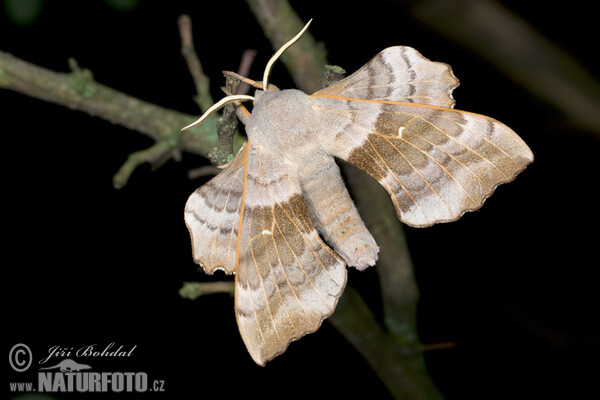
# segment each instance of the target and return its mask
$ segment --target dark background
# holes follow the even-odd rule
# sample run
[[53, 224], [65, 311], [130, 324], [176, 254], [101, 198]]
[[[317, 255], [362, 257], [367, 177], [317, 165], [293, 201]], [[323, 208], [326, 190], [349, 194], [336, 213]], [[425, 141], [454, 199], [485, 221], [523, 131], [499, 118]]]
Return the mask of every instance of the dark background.
[[[213, 294], [190, 302], [177, 295], [183, 281], [213, 280], [195, 269], [182, 210], [188, 195], [204, 180], [188, 181], [186, 171], [207, 161], [186, 153], [180, 163], [171, 161], [156, 171], [145, 165], [135, 171], [128, 185], [120, 191], [112, 188], [112, 177], [130, 153], [150, 146], [152, 141], [138, 133], [68, 109], [0, 89], [2, 147], [5, 314], [6, 352], [16, 343], [28, 343], [38, 361], [52, 345], [78, 348], [89, 344], [137, 346], [130, 359], [87, 359], [96, 371], [143, 371], [166, 382], [163, 398], [205, 398], [243, 396], [271, 399], [283, 397], [391, 398], [370, 367], [328, 322], [318, 332], [292, 344], [287, 352], [263, 368], [253, 364], [237, 331], [231, 297]], [[291, 2], [304, 20], [315, 18], [310, 31], [327, 45], [330, 61], [353, 72], [384, 47], [401, 44], [415, 47], [428, 58], [449, 63], [462, 84], [454, 93], [458, 108], [489, 115], [511, 126], [531, 147], [537, 160], [512, 183], [500, 187], [480, 211], [464, 216], [460, 221], [421, 230], [406, 228], [420, 291], [419, 318], [421, 340], [426, 343], [453, 341], [459, 346], [426, 354], [432, 377], [447, 399], [486, 398], [543, 398], [597, 392], [600, 347], [598, 327], [597, 250], [598, 242], [598, 136], [581, 129], [469, 51], [410, 19], [405, 2], [375, 1], [350, 3], [315, 1]], [[131, 11], [120, 11], [105, 1], [46, 1], [32, 23], [17, 24], [2, 11], [0, 18], [0, 50], [49, 69], [67, 72], [67, 58], [74, 57], [82, 67], [91, 69], [97, 81], [150, 102], [196, 115], [193, 84], [179, 51], [177, 17], [184, 12], [192, 16], [197, 51], [212, 82], [214, 97], [220, 98], [221, 69], [236, 70], [244, 48], [259, 50], [251, 75], [259, 80], [266, 62], [273, 51], [244, 1], [140, 1]], [[506, 2], [501, 2], [598, 76], [596, 12], [585, 8], [586, 2]], [[349, 284], [357, 286], [373, 304], [377, 304], [375, 269], [361, 273], [350, 271]], [[294, 87], [283, 66], [279, 63], [270, 79], [281, 88]], [[9, 382], [32, 380], [35, 374], [18, 374], [5, 366]]]

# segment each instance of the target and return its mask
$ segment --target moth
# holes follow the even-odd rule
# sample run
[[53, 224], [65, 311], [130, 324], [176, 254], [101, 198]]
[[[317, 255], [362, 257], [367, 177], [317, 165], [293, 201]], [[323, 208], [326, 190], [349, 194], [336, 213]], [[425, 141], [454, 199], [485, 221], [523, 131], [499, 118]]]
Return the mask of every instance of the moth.
[[185, 205], [185, 221], [191, 235], [193, 257], [209, 275], [218, 269], [235, 276], [235, 313], [241, 335], [252, 358], [261, 366], [286, 350], [290, 342], [317, 330], [324, 319], [332, 314], [346, 283], [346, 265], [362, 270], [377, 263], [378, 246], [359, 215], [342, 179], [335, 158], [343, 159], [376, 179], [389, 193], [399, 219], [409, 226], [426, 227], [437, 223], [454, 221], [466, 212], [478, 209], [499, 184], [511, 181], [533, 160], [533, 154], [521, 138], [505, 125], [487, 116], [454, 109], [453, 89], [459, 84], [448, 65], [428, 60], [413, 48], [402, 46], [386, 48], [352, 75], [311, 95], [295, 90], [270, 89], [268, 80], [273, 63], [309, 26], [310, 22], [269, 60], [261, 83], [252, 81], [257, 88], [254, 96], [234, 95], [225, 97], [185, 129], [200, 123], [213, 111], [230, 102], [253, 101], [252, 113], [244, 109], [238, 114], [245, 125], [247, 141], [233, 160], [223, 171], [192, 194]]

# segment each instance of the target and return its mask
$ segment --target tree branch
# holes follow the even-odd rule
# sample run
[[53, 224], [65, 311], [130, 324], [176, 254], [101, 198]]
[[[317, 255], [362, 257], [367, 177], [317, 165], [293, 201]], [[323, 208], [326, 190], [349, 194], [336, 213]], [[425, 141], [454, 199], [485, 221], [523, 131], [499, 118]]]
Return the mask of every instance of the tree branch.
[[115, 178], [116, 187], [121, 187], [126, 183], [130, 173], [141, 163], [167, 159], [181, 150], [207, 157], [218, 144], [218, 139], [215, 127], [217, 116], [212, 116], [210, 121], [185, 132], [179, 130], [194, 119], [194, 116], [146, 102], [96, 82], [89, 70], [80, 68], [73, 60], [69, 61], [72, 71], [68, 73], [55, 72], [32, 64], [6, 53], [0, 51], [0, 88], [12, 90], [33, 97], [87, 113], [144, 134], [155, 140], [157, 144], [144, 152], [132, 155], [121, 169]]
[[371, 233], [380, 247], [379, 259], [376, 266], [378, 272], [381, 277], [380, 281], [386, 329], [392, 334], [396, 335], [403, 343], [417, 346], [419, 342], [416, 327], [417, 302], [419, 296], [408, 245], [401, 225], [397, 220], [395, 211], [387, 193], [376, 181], [346, 163], [344, 170], [349, 186], [354, 189], [352, 195], [357, 204], [358, 209]]
[[[29, 63], [11, 55], [0, 51], [0, 88], [16, 91], [38, 99], [58, 104], [74, 110], [82, 111], [147, 135], [157, 141], [169, 138], [183, 126], [193, 120], [194, 116], [158, 106], [133, 97], [96, 82], [89, 70], [74, 69], [71, 73], [55, 72]], [[216, 143], [216, 131], [208, 128], [211, 124], [204, 124], [182, 140], [184, 150], [205, 156]]]
[[[329, 319], [333, 324], [369, 363], [395, 399], [426, 400], [442, 400], [441, 395], [429, 377], [422, 354], [423, 347], [416, 343], [407, 343], [401, 340], [399, 336], [389, 334], [378, 324], [373, 314], [360, 295], [355, 289], [349, 286], [345, 291], [338, 304], [335, 312]], [[376, 268], [380, 267], [379, 262]]]

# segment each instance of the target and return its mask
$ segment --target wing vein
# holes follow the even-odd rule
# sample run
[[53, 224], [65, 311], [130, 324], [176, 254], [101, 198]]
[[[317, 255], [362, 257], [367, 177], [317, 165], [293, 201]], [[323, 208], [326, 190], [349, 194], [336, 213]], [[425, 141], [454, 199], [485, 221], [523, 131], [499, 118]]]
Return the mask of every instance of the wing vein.
[[[446, 133], [446, 132], [431, 121], [421, 116], [415, 116], [420, 119], [447, 137], [451, 138], [454, 141], [470, 151], [479, 157], [483, 160], [488, 163], [502, 174], [506, 178], [507, 176], [498, 166], [486, 157], [478, 152], [474, 149], [466, 144], [462, 142], [455, 137]], [[442, 116], [442, 117], [454, 123], [462, 129], [467, 129], [456, 121]], [[482, 136], [475, 132], [469, 129], [470, 132], [475, 134], [488, 142], [497, 148], [494, 144], [490, 142]], [[414, 114], [407, 113], [407, 115], [412, 115]]]
[[[258, 310], [255, 304], [252, 296], [251, 295], [247, 297], [249, 297], [251, 305], [257, 326], [262, 340], [265, 345], [268, 345], [264, 335], [258, 315]], [[264, 292], [264, 286], [262, 286], [262, 280], [255, 261], [253, 258], [253, 262], [257, 271], [258, 278], [261, 282], [262, 288]], [[248, 223], [247, 228], [249, 232], [252, 224], [252, 219], [251, 214], [248, 219]], [[246, 284], [249, 286], [248, 281], [248, 275], [245, 267], [243, 272], [245, 277]], [[251, 213], [254, 210], [250, 209]], [[252, 249], [250, 246], [250, 248], [252, 254]], [[267, 309], [268, 307], [268, 300], [267, 302]], [[265, 298], [266, 300], [266, 295]]]
[[[313, 323], [313, 321], [310, 315], [307, 311], [300, 299], [296, 291], [290, 281], [287, 272], [286, 272], [283, 264], [280, 258], [280, 264], [283, 272], [286, 278], [286, 282], [287, 282], [298, 303], [309, 320]], [[287, 241], [279, 223], [275, 219], [275, 225], [280, 233], [285, 242], [287, 246], [292, 252], [291, 247]], [[279, 252], [277, 249], [278, 256], [279, 258]]]
[[[307, 272], [304, 266], [300, 261], [296, 254], [293, 250], [284, 234], [283, 237], [290, 250], [294, 256], [294, 258], [298, 264], [301, 268], [304, 274], [312, 286], [323, 302], [325, 304], [327, 304], [321, 293]], [[316, 255], [311, 247], [294, 220], [283, 206], [282, 209], [287, 217], [290, 221], [299, 232], [303, 239], [311, 250], [314, 256], [319, 262], [323, 267], [326, 270], [321, 260]]]
[[[274, 235], [273, 233], [270, 236], [278, 263], [279, 267], [280, 267], [287, 284], [303, 311], [310, 320], [310, 317], [300, 301], [299, 297], [290, 282], [284, 267], [277, 245]], [[272, 265], [269, 259], [269, 265], [282, 306], [289, 321], [295, 333], [297, 329], [285, 303], [283, 295], [275, 277], [275, 273]], [[271, 203], [275, 205], [271, 209], [272, 222], [271, 231], [273, 232], [275, 226], [276, 226], [282, 236], [284, 236], [277, 222], [275, 215], [275, 207], [277, 203], [270, 189], [268, 190], [269, 196], [271, 199]], [[267, 240], [266, 240], [262, 234], [265, 244]]]
[[[253, 244], [256, 240], [255, 241], [256, 237], [250, 239], [250, 251], [252, 256], [252, 260], [259, 280], [265, 301], [271, 323], [273, 325], [274, 331], [276, 335], [279, 342], [282, 343], [282, 341], [277, 328], [271, 307], [271, 305], [260, 270], [260, 269], [256, 260]], [[252, 225], [252, 221], [251, 216], [247, 226], [250, 231]], [[274, 280], [274, 276], [271, 272], [271, 274]], [[259, 324], [259, 330], [260, 328], [260, 322]], [[266, 251], [266, 248], [263, 249]], [[270, 260], [269, 263], [270, 266]], [[272, 273], [272, 267], [271, 270]]]
[[[452, 212], [439, 194], [431, 184], [422, 174], [418, 169], [414, 167], [414, 166], [404, 154], [386, 138], [386, 141], [388, 141], [396, 151], [405, 161], [412, 169], [421, 179], [435, 195], [443, 206], [445, 207], [448, 212], [452, 215]], [[390, 168], [389, 170], [395, 175], [394, 171]]]
[[[248, 182], [248, 162], [250, 150], [250, 139], [246, 144], [247, 147], [244, 158], [244, 176], [242, 198], [241, 202], [236, 245], [236, 252], [235, 279], [236, 291], [235, 302], [237, 303], [238, 298], [237, 293], [237, 286], [240, 285], [239, 279], [241, 279], [239, 270], [240, 252], [242, 230], [242, 226], [246, 210], [245, 209], [245, 205]], [[256, 308], [253, 300], [251, 296], [249, 296], [253, 313], [259, 327], [259, 332], [264, 345], [266, 345], [266, 341], [263, 332], [261, 330]], [[238, 324], [244, 331], [244, 337], [250, 337], [243, 320], [238, 319]], [[248, 283], [248, 277], [245, 268], [243, 272], [246, 284]], [[235, 308], [238, 308], [236, 303]]]
[[[279, 266], [290, 290], [300, 306], [308, 317], [310, 320], [310, 317], [304, 308], [296, 292], [290, 282], [284, 267], [282, 266], [280, 255], [277, 247], [277, 243], [275, 240], [274, 235], [270, 235], [272, 243], [276, 256], [279, 261]], [[284, 309], [288, 319], [293, 327], [294, 331], [297, 332], [297, 328], [292, 319], [289, 312], [280, 289], [279, 285], [277, 285], [277, 289]], [[281, 230], [275, 220], [273, 219], [274, 224], [281, 233]]]
[[[469, 199], [475, 204], [478, 204], [471, 197], [461, 183], [457, 180], [455, 176], [451, 173], [440, 163], [433, 157], [425, 151], [421, 149], [403, 137], [400, 139], [415, 149], [423, 154], [431, 160], [441, 168], [461, 189]], [[401, 150], [391, 141], [389, 136], [377, 132], [373, 132], [376, 134], [384, 138], [398, 153], [402, 155]], [[433, 188], [425, 178], [419, 173], [419, 176], [428, 183], [428, 185], [436, 194], [440, 200], [445, 206], [448, 211], [452, 214], [452, 213], [442, 198]], [[405, 156], [402, 157], [408, 162]], [[413, 167], [416, 172], [417, 169]]]
[[[462, 125], [458, 122], [447, 117], [442, 115], [442, 118], [446, 119], [452, 122], [462, 128], [467, 130], [473, 134], [478, 136], [492, 146], [498, 150], [511, 160], [515, 164], [520, 168], [521, 166], [513, 157], [501, 148], [484, 136], [477, 132], [467, 127]], [[510, 177], [502, 171], [502, 170], [492, 163], [506, 178]]]
[[[421, 135], [415, 130], [409, 129], [407, 123], [407, 129], [414, 133], [414, 135], [418, 137], [422, 140], [433, 146], [451, 158], [459, 164], [481, 183], [484, 186], [489, 188], [487, 184], [466, 164], [460, 160], [453, 154], [448, 151], [442, 147], [427, 139], [425, 136]], [[471, 148], [465, 147], [462, 143], [458, 142], [460, 145], [468, 150]], [[449, 137], [449, 135], [445, 134], [444, 137]]]
[[[407, 190], [407, 189], [389, 166], [385, 160], [378, 151], [374, 145], [367, 136], [367, 141], [377, 156], [385, 167], [387, 171], [392, 172], [391, 176], [392, 175], [396, 181], [407, 194], [414, 204], [419, 210], [425, 219], [427, 219], [426, 215], [417, 201], [415, 200], [410, 191]], [[397, 203], [396, 196], [392, 195], [391, 197], [398, 209], [401, 209], [400, 205]], [[391, 193], [391, 187], [388, 191]]]
[[[319, 263], [325, 272], [332, 280], [336, 285], [341, 286], [341, 283], [334, 278], [326, 267], [322, 260], [318, 256], [314, 249], [312, 247], [300, 228], [297, 224], [295, 220], [288, 212], [283, 206], [282, 209], [288, 218], [293, 224], [300, 233], [302, 237], [308, 248], [310, 248], [312, 253], [315, 258]], [[333, 252], [327, 245], [323, 245], [324, 249], [329, 252], [334, 254], [331, 255], [337, 256], [337, 253]], [[294, 210], [292, 208], [292, 212], [297, 220], [301, 219], [296, 215]]]

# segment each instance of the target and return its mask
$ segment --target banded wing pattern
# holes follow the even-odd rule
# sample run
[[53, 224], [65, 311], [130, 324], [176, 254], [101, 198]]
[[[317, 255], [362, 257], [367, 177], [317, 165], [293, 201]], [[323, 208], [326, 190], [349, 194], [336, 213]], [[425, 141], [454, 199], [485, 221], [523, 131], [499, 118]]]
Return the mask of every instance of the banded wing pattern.
[[366, 172], [379, 181], [391, 196], [399, 218], [409, 225], [419, 227], [456, 220], [465, 212], [478, 209], [499, 184], [510, 181], [532, 161], [533, 155], [523, 141], [509, 128], [495, 120], [484, 116], [455, 110], [401, 103], [384, 103], [346, 100], [335, 98], [320, 98], [319, 103], [331, 112], [337, 108], [350, 109], [357, 121], [342, 132], [333, 133], [336, 139], [356, 143], [352, 149], [341, 152], [334, 146], [329, 147], [333, 153]]
[[305, 204], [297, 177], [296, 167], [259, 145], [249, 147], [247, 159], [247, 183], [240, 227], [235, 306], [237, 319], [241, 334], [253, 359], [261, 366], [285, 350], [290, 342], [318, 329], [323, 319], [332, 314], [346, 282], [346, 270], [344, 261], [321, 240], [314, 226]]
[[458, 79], [454, 76], [450, 67], [446, 64], [438, 62], [433, 62], [424, 57], [415, 49], [405, 46], [396, 46], [384, 49], [356, 72], [335, 84], [318, 91], [313, 95], [332, 95], [356, 99], [361, 99], [377, 101], [395, 101], [424, 104], [452, 108], [455, 102], [450, 93], [459, 85]]
[[[331, 121], [321, 133], [321, 143], [326, 150], [358, 167], [379, 181], [391, 196], [399, 218], [408, 225], [422, 227], [456, 220], [465, 212], [478, 209], [499, 184], [511, 181], [533, 160], [533, 155], [523, 140], [504, 124], [486, 116], [452, 109], [454, 102], [450, 92], [459, 84], [448, 65], [429, 61], [414, 50], [406, 47], [393, 47], [383, 51], [357, 72], [335, 84], [311, 96], [313, 107], [320, 111], [324, 121]], [[361, 76], [365, 74], [374, 76], [368, 79]]]
[[211, 274], [217, 269], [223, 269], [226, 273], [231, 274], [235, 272], [237, 238], [245, 176], [244, 175], [246, 144], [230, 164], [214, 178], [196, 190], [189, 198], [186, 204], [184, 214], [185, 221], [191, 236], [192, 252], [195, 261], [203, 266], [206, 273]]

